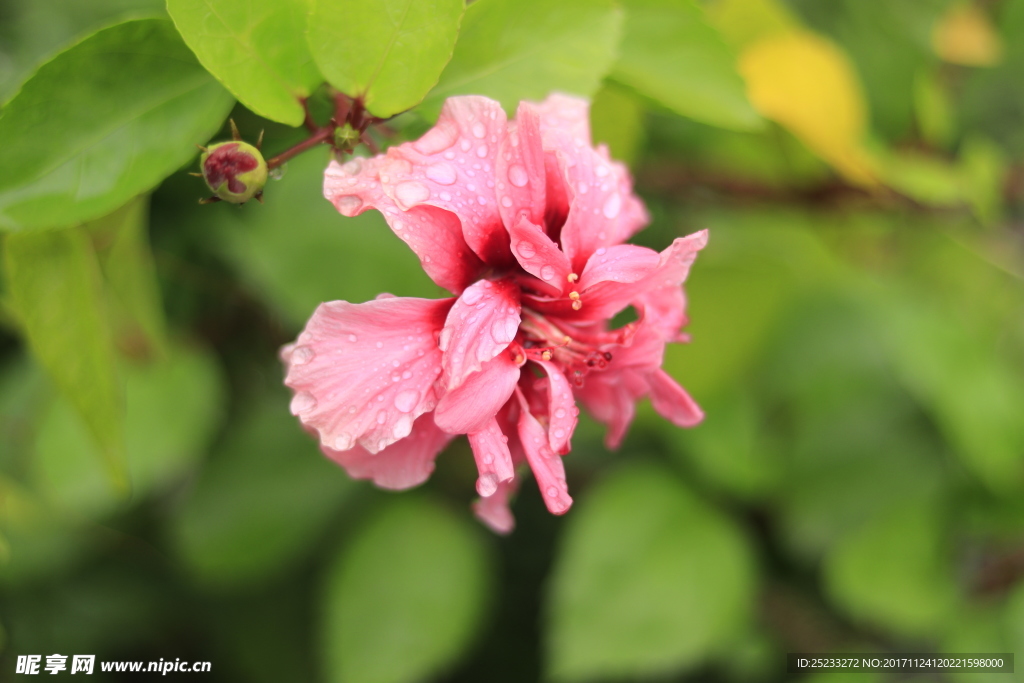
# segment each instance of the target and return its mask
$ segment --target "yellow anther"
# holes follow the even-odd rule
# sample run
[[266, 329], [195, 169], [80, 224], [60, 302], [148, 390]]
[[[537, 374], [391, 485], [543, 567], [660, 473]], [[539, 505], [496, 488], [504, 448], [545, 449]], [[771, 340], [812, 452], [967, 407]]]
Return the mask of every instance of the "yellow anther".
[[580, 299], [580, 295], [577, 291], [573, 291], [568, 295], [570, 299], [574, 301], [578, 301]]
[[572, 338], [567, 335], [562, 337], [561, 344], [563, 346], [568, 346], [571, 342], [572, 344]]
[[541, 356], [542, 360], [546, 361], [550, 361], [552, 357], [552, 355], [550, 351], [546, 350], [541, 353]]
[[582, 307], [582, 302], [578, 300], [574, 300], [571, 305], [572, 309], [579, 311]]
[[570, 273], [567, 277], [567, 278], [570, 283], [574, 283], [579, 279], [579, 275], [575, 273]]

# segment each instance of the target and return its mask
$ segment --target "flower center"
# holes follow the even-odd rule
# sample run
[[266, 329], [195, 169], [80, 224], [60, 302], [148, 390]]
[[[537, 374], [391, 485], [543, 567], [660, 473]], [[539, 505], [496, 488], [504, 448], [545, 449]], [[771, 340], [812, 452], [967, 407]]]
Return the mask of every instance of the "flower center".
[[613, 355], [607, 348], [614, 345], [621, 345], [632, 335], [635, 325], [631, 323], [622, 328], [605, 332], [587, 332], [565, 323], [560, 324], [528, 308], [523, 308], [520, 329], [523, 334], [521, 351], [525, 356], [516, 360], [553, 361], [569, 371], [569, 379], [577, 386], [582, 386], [586, 375], [591, 372], [605, 370], [613, 360]]

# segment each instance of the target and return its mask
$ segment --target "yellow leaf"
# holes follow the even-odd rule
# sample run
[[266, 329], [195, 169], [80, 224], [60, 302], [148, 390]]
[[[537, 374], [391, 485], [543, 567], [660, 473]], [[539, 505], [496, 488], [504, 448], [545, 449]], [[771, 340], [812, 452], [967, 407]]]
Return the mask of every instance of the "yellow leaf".
[[932, 46], [938, 56], [947, 62], [969, 66], [991, 66], [998, 63], [1002, 56], [1002, 43], [986, 14], [973, 4], [961, 3], [952, 5], [935, 25], [932, 32]]
[[749, 100], [760, 113], [787, 128], [810, 149], [830, 164], [851, 182], [863, 185], [874, 185], [876, 181], [873, 162], [862, 144], [866, 129], [866, 104], [854, 68], [844, 53], [830, 41], [806, 31], [792, 31], [760, 40], [749, 45], [740, 55], [739, 68], [747, 83]]

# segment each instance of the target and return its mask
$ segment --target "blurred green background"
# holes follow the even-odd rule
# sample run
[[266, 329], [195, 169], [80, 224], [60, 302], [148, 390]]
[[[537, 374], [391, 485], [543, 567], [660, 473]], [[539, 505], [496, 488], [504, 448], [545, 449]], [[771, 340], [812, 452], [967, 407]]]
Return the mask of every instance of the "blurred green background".
[[[206, 189], [183, 171], [87, 232], [112, 290], [118, 290], [116, 259], [135, 252], [134, 267], [155, 271], [158, 287], [110, 305], [125, 401], [124, 432], [131, 491], [117, 492], [79, 415], [30, 357], [7, 305], [0, 332], [0, 680], [9, 680], [17, 654], [95, 654], [102, 660], [208, 659], [217, 681], [505, 681], [562, 680], [784, 681], [786, 652], [1024, 652], [1024, 1], [917, 0], [722, 0], [706, 3], [708, 19], [735, 53], [760, 124], [738, 105], [725, 125], [723, 111], [673, 99], [672, 81], [645, 46], [642, 20], [656, 27], [663, 2], [629, 1], [621, 58], [594, 96], [593, 135], [629, 163], [654, 221], [635, 241], [661, 250], [676, 236], [708, 227], [711, 239], [686, 283], [693, 343], [671, 348], [665, 366], [700, 402], [709, 417], [696, 430], [680, 431], [643, 406], [623, 448], [608, 453], [601, 428], [584, 416], [565, 462], [575, 506], [564, 518], [549, 516], [532, 484], [525, 484], [513, 507], [519, 527], [507, 538], [491, 535], [469, 513], [476, 474], [467, 443], [458, 439], [440, 458], [432, 479], [418, 491], [392, 494], [352, 480], [321, 455], [290, 414], [276, 349], [293, 339], [318, 303], [327, 300], [365, 301], [381, 293], [442, 297], [376, 213], [345, 220], [320, 195], [326, 147], [293, 159], [266, 189], [266, 204], [198, 206]], [[158, 0], [0, 0], [0, 101], [9, 98], [37, 63], [75, 38], [124, 15], [163, 13]], [[237, 106], [231, 114], [248, 139], [266, 129], [265, 148], [273, 155], [304, 135]], [[904, 681], [1014, 680], [1011, 674], [901, 676]], [[396, 141], [420, 134], [428, 124], [414, 115], [395, 120]], [[817, 683], [897, 679], [859, 674], [804, 677]], [[123, 233], [152, 245], [152, 257], [118, 241]]]

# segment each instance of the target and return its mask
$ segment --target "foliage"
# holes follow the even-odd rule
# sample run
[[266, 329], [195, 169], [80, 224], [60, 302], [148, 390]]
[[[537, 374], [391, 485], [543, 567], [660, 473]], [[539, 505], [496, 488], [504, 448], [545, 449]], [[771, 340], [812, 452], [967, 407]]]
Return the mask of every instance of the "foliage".
[[[1024, 127], [1024, 1], [699, 0], [474, 0], [166, 0], [0, 0], [0, 603], [0, 671], [12, 671], [17, 654], [92, 653], [105, 660], [208, 659], [224, 681], [787, 680], [784, 653], [803, 651], [1011, 652], [1024, 642], [1024, 249]], [[584, 416], [565, 462], [578, 504], [564, 519], [547, 516], [538, 493], [525, 486], [514, 505], [519, 527], [510, 537], [492, 537], [465, 512], [476, 475], [466, 442], [454, 440], [420, 492], [393, 495], [345, 478], [289, 416], [277, 354], [322, 300], [441, 295], [376, 213], [343, 219], [321, 195], [324, 144], [276, 167], [261, 204], [197, 206], [196, 145], [227, 139], [229, 115], [252, 143], [262, 129], [268, 159], [310, 139], [358, 156], [420, 136], [452, 94], [483, 94], [509, 110], [554, 91], [592, 97], [592, 134], [632, 168], [653, 220], [637, 241], [661, 249], [677, 236], [708, 227], [711, 239], [687, 281], [690, 344], [670, 347], [664, 367], [694, 394], [708, 418], [694, 430], [678, 430], [643, 406], [620, 453], [608, 454], [599, 427]], [[340, 103], [367, 134], [343, 139], [331, 128]]]

